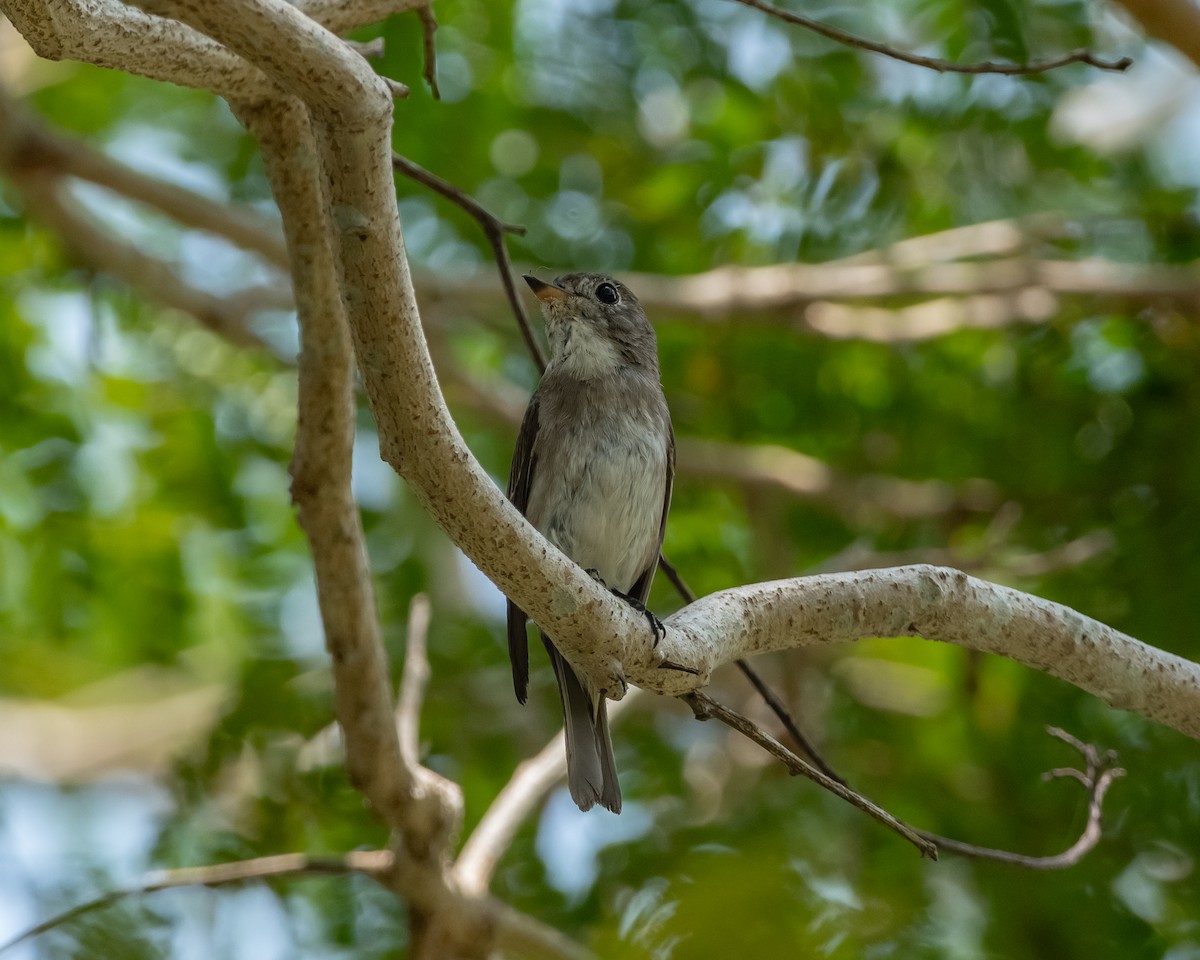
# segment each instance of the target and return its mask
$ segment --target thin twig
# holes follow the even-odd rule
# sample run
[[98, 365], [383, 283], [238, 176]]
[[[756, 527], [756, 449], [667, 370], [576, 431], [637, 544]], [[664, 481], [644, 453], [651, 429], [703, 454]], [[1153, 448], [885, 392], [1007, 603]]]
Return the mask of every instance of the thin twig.
[[860, 794], [838, 781], [831, 778], [799, 757], [752, 721], [727, 707], [700, 691], [695, 691], [682, 698], [693, 710], [698, 720], [716, 718], [765, 749], [769, 753], [784, 763], [790, 773], [806, 777], [873, 818], [916, 846], [922, 856], [937, 860], [938, 850], [936, 843]]
[[970, 858], [997, 862], [1043, 871], [1063, 869], [1076, 865], [1097, 845], [1102, 835], [1100, 823], [1104, 798], [1113, 781], [1125, 775], [1126, 770], [1112, 765], [1116, 758], [1112, 751], [1101, 752], [1093, 745], [1085, 743], [1058, 727], [1047, 727], [1047, 733], [1076, 748], [1084, 756], [1086, 771], [1070, 768], [1058, 768], [1043, 774], [1043, 779], [1070, 778], [1078, 780], [1088, 791], [1088, 813], [1086, 825], [1079, 837], [1068, 849], [1057, 855], [1043, 856], [1030, 856], [992, 848], [982, 847], [923, 831], [917, 831], [936, 845], [940, 851]]
[[430, 603], [426, 594], [417, 594], [410, 604], [406, 636], [405, 658], [401, 684], [398, 694], [395, 713], [401, 753], [406, 763], [415, 768], [419, 761], [419, 734], [420, 714], [426, 689], [430, 676], [430, 667], [427, 655], [427, 639], [431, 613]]
[[903, 62], [927, 68], [941, 73], [1023, 75], [1038, 74], [1078, 62], [1104, 70], [1123, 72], [1134, 62], [1131, 57], [1122, 57], [1116, 60], [1101, 59], [1086, 49], [1079, 49], [1056, 58], [1019, 64], [988, 62], [965, 64], [905, 52], [885, 44], [863, 38], [828, 24], [776, 6], [764, 0], [734, 0], [737, 2], [789, 23], [800, 26], [839, 43], [882, 55]]
[[75, 906], [35, 925], [0, 947], [0, 953], [85, 915], [107, 907], [125, 898], [176, 888], [193, 886], [216, 887], [248, 881], [302, 875], [337, 875], [350, 873], [377, 874], [391, 870], [395, 856], [388, 850], [351, 851], [340, 857], [316, 857], [301, 853], [276, 855], [207, 866], [158, 871], [149, 874], [141, 884], [111, 891], [97, 898]]
[[462, 208], [479, 223], [492, 248], [506, 295], [516, 318], [524, 341], [540, 372], [545, 370], [546, 358], [532, 331], [532, 327], [513, 280], [514, 273], [504, 237], [506, 233], [524, 235], [525, 227], [500, 221], [474, 199], [455, 186], [399, 154], [393, 153], [392, 160], [394, 169], [440, 194]]
[[421, 20], [423, 39], [423, 75], [427, 82], [434, 99], [440, 100], [440, 93], [437, 80], [436, 33], [438, 25], [433, 11], [431, 2], [427, 2], [418, 8], [418, 14]]
[[[734, 662], [753, 686], [801, 749], [813, 762], [816, 767], [829, 778], [845, 786], [845, 780], [827, 764], [809, 739], [798, 727], [784, 703], [767, 685], [744, 657]], [[695, 595], [674, 566], [660, 552], [659, 567], [675, 587], [686, 605], [695, 601]]]

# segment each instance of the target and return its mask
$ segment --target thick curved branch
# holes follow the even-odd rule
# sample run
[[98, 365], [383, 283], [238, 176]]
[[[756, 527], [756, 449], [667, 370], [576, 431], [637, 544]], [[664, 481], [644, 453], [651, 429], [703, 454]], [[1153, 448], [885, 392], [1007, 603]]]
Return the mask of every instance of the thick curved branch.
[[[190, 87], [210, 90], [224, 97], [246, 102], [278, 95], [281, 91], [270, 84], [260, 69], [201, 32], [170, 19], [174, 11], [165, 7], [161, 16], [118, 0], [57, 0], [49, 6], [42, 0], [4, 0], [4, 12], [40, 56], [52, 60], [73, 59]], [[297, 0], [297, 14], [308, 17], [336, 35], [378, 21], [391, 14], [411, 10], [424, 4], [425, 0]], [[103, 35], [96, 34], [97, 25], [104, 25]]]
[[917, 636], [1001, 655], [1071, 683], [1117, 708], [1134, 711], [1195, 738], [1200, 738], [1200, 665], [1159, 650], [1062, 605], [980, 580], [955, 570], [922, 565], [857, 573], [817, 576], [746, 586], [710, 595], [666, 619], [667, 637], [658, 647], [663, 656], [701, 669], [702, 680], [655, 670], [649, 657], [628, 673], [635, 683], [645, 681], [660, 692], [679, 695], [698, 687], [714, 668], [742, 656], [821, 643], [852, 641], [868, 637]]

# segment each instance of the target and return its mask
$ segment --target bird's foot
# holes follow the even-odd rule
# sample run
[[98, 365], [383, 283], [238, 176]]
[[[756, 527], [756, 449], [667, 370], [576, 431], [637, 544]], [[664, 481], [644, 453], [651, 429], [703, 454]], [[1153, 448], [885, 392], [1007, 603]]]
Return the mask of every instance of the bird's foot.
[[658, 644], [666, 635], [666, 629], [660, 619], [639, 600], [613, 588], [611, 592], [616, 596], [622, 599], [634, 609], [645, 616], [652, 630], [654, 639], [654, 645], [656, 648]]
[[601, 586], [607, 588], [607, 585], [596, 568], [588, 568], [584, 570], [589, 576]]

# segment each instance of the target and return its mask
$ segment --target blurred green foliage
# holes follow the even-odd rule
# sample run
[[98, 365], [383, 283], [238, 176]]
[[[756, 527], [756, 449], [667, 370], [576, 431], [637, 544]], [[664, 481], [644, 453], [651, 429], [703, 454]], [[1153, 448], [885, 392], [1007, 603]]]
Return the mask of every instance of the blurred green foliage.
[[[396, 148], [529, 230], [510, 244], [518, 261], [555, 268], [683, 273], [719, 265], [829, 260], [949, 227], [1052, 210], [1071, 226], [1062, 236], [1033, 240], [1037, 256], [1188, 263], [1200, 256], [1197, 183], [1176, 176], [1170, 151], [1200, 146], [1166, 130], [1109, 153], [1054, 131], [1069, 96], [1112, 78], [1078, 66], [1028, 78], [943, 76], [849, 50], [721, 0], [640, 3], [629, 0], [438, 0], [441, 103], [420, 84], [420, 30], [411, 15], [362, 33], [387, 41], [378, 69], [414, 88], [397, 110]], [[577, 819], [555, 799], [517, 838], [494, 883], [496, 894], [615, 957], [1200, 957], [1200, 754], [1195, 743], [1031, 671], [917, 641], [880, 640], [761, 662], [850, 782], [916, 826], [1025, 853], [1058, 852], [1083, 824], [1083, 795], [1071, 781], [1039, 782], [1041, 772], [1077, 759], [1041, 731], [1050, 722], [1119, 752], [1130, 775], [1111, 790], [1103, 845], [1077, 868], [1049, 875], [962, 861], [922, 862], [904, 842], [669, 702], [634, 707], [615, 732], [628, 812]], [[332, 708], [306, 549], [289, 507], [287, 467], [296, 396], [289, 366], [230, 344], [73, 263], [4, 190], [0, 215], [0, 691], [7, 698], [65, 699], [148, 664], [188, 685], [220, 684], [220, 714], [165, 776], [171, 799], [158, 825], [152, 863], [171, 867], [299, 849], [322, 853], [387, 841], [337, 767], [310, 757]], [[827, 339], [775, 322], [658, 317], [664, 381], [680, 436], [785, 445], [853, 473], [990, 483], [1020, 512], [999, 547], [988, 542], [992, 513], [955, 510], [925, 519], [843, 514], [801, 498], [680, 475], [666, 549], [697, 592], [812, 570], [855, 543], [880, 551], [983, 550], [982, 574], [1069, 605], [1157, 646], [1200, 659], [1195, 585], [1200, 579], [1200, 347], [1195, 316], [1095, 299], [1065, 301], [1050, 323], [961, 332], [899, 346]], [[558, 707], [544, 669], [524, 710], [512, 701], [496, 601], [376, 457], [366, 411], [355, 467], [389, 650], [398, 663], [410, 597], [431, 592], [433, 683], [421, 730], [429, 764], [464, 785], [470, 829], [516, 766], [556, 728]], [[135, 165], [219, 199], [270, 209], [254, 144], [210, 96], [73, 64], [32, 85], [28, 104], [52, 123]], [[949, 0], [877, 1], [819, 11], [842, 27], [951, 59], [1039, 58], [1085, 45], [1157, 62], [1136, 37], [1095, 4]], [[321, 879], [264, 887], [293, 930], [285, 956], [399, 956], [404, 910], [364, 881]], [[492, 271], [485, 241], [467, 216], [408, 182], [397, 183], [409, 251], [416, 265], [454, 277]], [[261, 276], [247, 257], [81, 190], [115, 225], [203, 286], [225, 293]], [[491, 315], [438, 314], [441, 334], [470, 371], [532, 387], [535, 378], [497, 289]], [[133, 907], [107, 912], [44, 942], [45, 956], [172, 956], [171, 923]], [[497, 479], [506, 476], [514, 429], [467, 407], [456, 412], [469, 443]], [[1113, 547], [1085, 563], [1018, 578], [1006, 563], [1104, 531]], [[83, 896], [77, 877], [38, 883], [39, 916]], [[216, 906], [200, 955], [242, 957]], [[760, 712], [736, 675], [718, 678], [717, 695]], [[98, 892], [110, 885], [104, 858], [79, 852]], [[660, 577], [652, 604], [665, 612], [679, 603]]]

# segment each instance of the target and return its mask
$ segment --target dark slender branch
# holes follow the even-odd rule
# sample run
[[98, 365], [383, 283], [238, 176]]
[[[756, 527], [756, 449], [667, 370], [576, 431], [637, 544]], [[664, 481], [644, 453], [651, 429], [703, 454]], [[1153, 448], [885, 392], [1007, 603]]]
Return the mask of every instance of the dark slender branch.
[[935, 842], [904, 823], [868, 799], [837, 780], [831, 778], [806, 762], [772, 737], [752, 721], [732, 710], [698, 690], [683, 697], [700, 720], [716, 718], [760, 746], [783, 763], [792, 774], [806, 777], [870, 816], [916, 846], [922, 856], [937, 860], [938, 848]]
[[1116, 758], [1112, 751], [1101, 752], [1093, 745], [1085, 743], [1059, 728], [1047, 727], [1047, 733], [1076, 748], [1084, 756], [1086, 771], [1070, 768], [1058, 768], [1043, 774], [1043, 780], [1059, 778], [1072, 778], [1077, 780], [1088, 790], [1088, 815], [1086, 824], [1078, 839], [1066, 850], [1060, 854], [1047, 856], [1029, 856], [992, 848], [986, 848], [940, 836], [926, 831], [917, 831], [924, 837], [937, 845], [940, 851], [971, 858], [993, 861], [1038, 870], [1058, 870], [1077, 865], [1098, 843], [1102, 834], [1100, 823], [1104, 798], [1113, 781], [1125, 775], [1126, 770], [1112, 765]]
[[524, 227], [499, 220], [474, 199], [455, 186], [399, 154], [393, 153], [393, 167], [404, 175], [428, 187], [462, 208], [479, 223], [492, 248], [505, 292], [518, 323], [523, 339], [540, 372], [545, 369], [546, 359], [532, 331], [532, 327], [513, 280], [513, 271], [504, 237], [508, 233], [522, 235], [526, 232]]
[[125, 898], [186, 886], [216, 887], [247, 881], [298, 875], [338, 875], [350, 873], [376, 874], [389, 870], [394, 862], [393, 852], [386, 850], [354, 851], [341, 857], [314, 857], [303, 854], [284, 854], [228, 863], [153, 872], [142, 884], [115, 890], [64, 911], [32, 927], [0, 947], [0, 954], [24, 942], [85, 915], [107, 907]]
[[[786, 706], [744, 658], [734, 662], [749, 681], [800, 748], [820, 771], [832, 780], [845, 785], [845, 780], [827, 764], [809, 739], [798, 727]], [[660, 553], [658, 566], [674, 586], [686, 604], [694, 602], [695, 595], [674, 566]]]
[[432, 7], [431, 0], [417, 9], [421, 21], [423, 34], [423, 74], [434, 98], [440, 100], [440, 93], [437, 81], [437, 66], [435, 38], [438, 25]]
[[734, 0], [737, 2], [789, 23], [797, 25], [837, 42], [942, 73], [1022, 75], [1039, 74], [1071, 64], [1080, 63], [1106, 70], [1122, 72], [1132, 65], [1132, 58], [1124, 57], [1114, 60], [1101, 59], [1086, 49], [1076, 50], [1056, 58], [1019, 64], [988, 62], [965, 64], [904, 52], [888, 45], [860, 37], [828, 24], [776, 6], [766, 0]]
[[750, 720], [699, 691], [683, 697], [700, 720], [716, 718], [753, 741], [783, 763], [793, 775], [799, 774], [806, 777], [877, 820], [917, 846], [923, 855], [937, 860], [939, 852], [1045, 871], [1063, 869], [1076, 865], [1097, 845], [1102, 835], [1100, 822], [1104, 798], [1113, 781], [1125, 775], [1124, 769], [1112, 766], [1116, 755], [1111, 751], [1102, 752], [1059, 728], [1047, 727], [1049, 734], [1076, 748], [1084, 757], [1087, 769], [1057, 768], [1044, 774], [1043, 779], [1070, 777], [1077, 780], [1088, 790], [1088, 815], [1086, 824], [1078, 839], [1061, 854], [1039, 857], [979, 846], [910, 827], [844, 784], [823, 774], [790, 751]]

